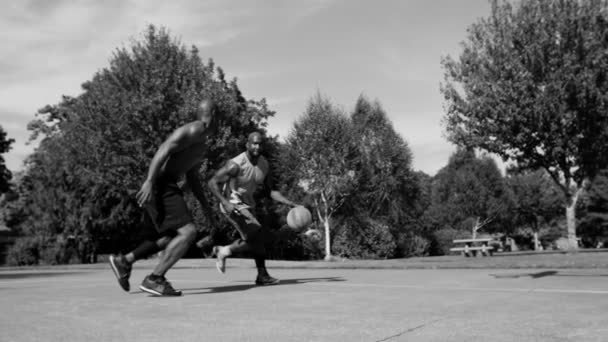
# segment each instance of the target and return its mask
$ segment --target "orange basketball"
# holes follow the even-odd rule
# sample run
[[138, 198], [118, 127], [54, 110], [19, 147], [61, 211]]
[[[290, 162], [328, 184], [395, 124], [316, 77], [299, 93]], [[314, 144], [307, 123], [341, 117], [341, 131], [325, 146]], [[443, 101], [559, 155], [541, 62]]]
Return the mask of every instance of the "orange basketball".
[[288, 213], [287, 218], [287, 223], [290, 228], [298, 230], [302, 230], [309, 226], [312, 222], [312, 216], [309, 210], [302, 206], [296, 206], [291, 209]]

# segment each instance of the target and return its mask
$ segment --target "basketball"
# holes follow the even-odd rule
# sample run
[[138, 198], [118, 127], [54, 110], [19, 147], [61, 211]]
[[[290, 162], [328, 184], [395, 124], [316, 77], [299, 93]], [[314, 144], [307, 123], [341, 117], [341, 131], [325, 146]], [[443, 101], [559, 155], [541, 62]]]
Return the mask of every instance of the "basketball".
[[296, 206], [291, 209], [288, 213], [287, 218], [287, 223], [290, 228], [297, 230], [302, 230], [309, 226], [312, 222], [312, 216], [309, 210], [302, 206]]

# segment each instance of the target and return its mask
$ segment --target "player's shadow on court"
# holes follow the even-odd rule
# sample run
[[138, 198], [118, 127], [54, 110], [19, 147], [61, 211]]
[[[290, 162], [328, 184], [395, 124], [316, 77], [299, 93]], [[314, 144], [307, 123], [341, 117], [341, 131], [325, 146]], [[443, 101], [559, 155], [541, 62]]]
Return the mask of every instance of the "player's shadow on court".
[[497, 279], [519, 278], [525, 277], [529, 277], [535, 279], [541, 278], [549, 276], [553, 276], [557, 274], [559, 272], [555, 271], [551, 270], [552, 271], [547, 271], [531, 273], [527, 273], [507, 274], [493, 274], [491, 275]]
[[[341, 282], [346, 280], [340, 277], [322, 277], [320, 278], [307, 278], [285, 279], [281, 279], [279, 283], [275, 285], [263, 286], [256, 286], [253, 282], [245, 284], [238, 284], [234, 285], [206, 287], [199, 288], [181, 289], [184, 291], [184, 295], [193, 295], [208, 294], [229, 292], [242, 291], [248, 290], [252, 288], [259, 287], [275, 287], [285, 285], [293, 285], [309, 283], [324, 282]], [[196, 291], [194, 292], [188, 292], [190, 291]]]
[[536, 279], [550, 276], [557, 277], [608, 277], [608, 274], [604, 273], [600, 274], [590, 274], [580, 273], [565, 271], [560, 271], [551, 270], [547, 271], [527, 273], [505, 274], [490, 274], [497, 279], [509, 279], [531, 277], [529, 278]]

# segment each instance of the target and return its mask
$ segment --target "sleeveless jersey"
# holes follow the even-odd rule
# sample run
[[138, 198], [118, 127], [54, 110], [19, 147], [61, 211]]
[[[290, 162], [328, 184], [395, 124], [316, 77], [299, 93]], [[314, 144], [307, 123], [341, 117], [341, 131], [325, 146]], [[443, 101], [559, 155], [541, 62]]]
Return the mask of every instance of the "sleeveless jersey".
[[239, 166], [239, 172], [237, 176], [231, 179], [226, 185], [226, 194], [234, 204], [244, 204], [245, 207], [255, 208], [254, 193], [260, 184], [262, 185], [269, 170], [269, 165], [267, 161], [263, 156], [259, 156], [257, 165], [253, 165], [248, 158], [246, 152], [244, 152], [230, 160]]

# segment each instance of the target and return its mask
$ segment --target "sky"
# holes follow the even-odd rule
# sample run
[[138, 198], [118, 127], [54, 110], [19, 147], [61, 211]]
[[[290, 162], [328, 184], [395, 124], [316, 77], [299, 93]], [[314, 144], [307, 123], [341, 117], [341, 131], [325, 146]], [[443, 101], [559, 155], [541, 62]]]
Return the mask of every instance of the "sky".
[[360, 94], [380, 103], [397, 131], [408, 144], [413, 154], [413, 169], [433, 175], [446, 164], [455, 147], [445, 139], [441, 120], [444, 114], [444, 103], [440, 90], [443, 74], [440, 59], [446, 56], [457, 57], [461, 51], [460, 43], [466, 39], [467, 28], [479, 18], [488, 16], [490, 10], [488, 0], [386, 0], [382, 1], [342, 0], [304, 0], [282, 1], [241, 0], [144, 0], [134, 1], [112, 0], [25, 0], [4, 2], [0, 18], [0, 124], [15, 142], [4, 156], [7, 167], [14, 172], [22, 169], [24, 158], [34, 150], [35, 143], [28, 143], [27, 125], [40, 107], [60, 103], [62, 95], [76, 96], [82, 92], [80, 85], [93, 77], [94, 73], [108, 65], [114, 51], [140, 39], [148, 24], [164, 27], [185, 45], [198, 47], [203, 60], [211, 59], [224, 70], [228, 78], [236, 77], [244, 96], [250, 99], [265, 98], [276, 115], [269, 120], [268, 132], [284, 139], [306, 108], [307, 102], [318, 92], [329, 98], [347, 113], [351, 113]]

